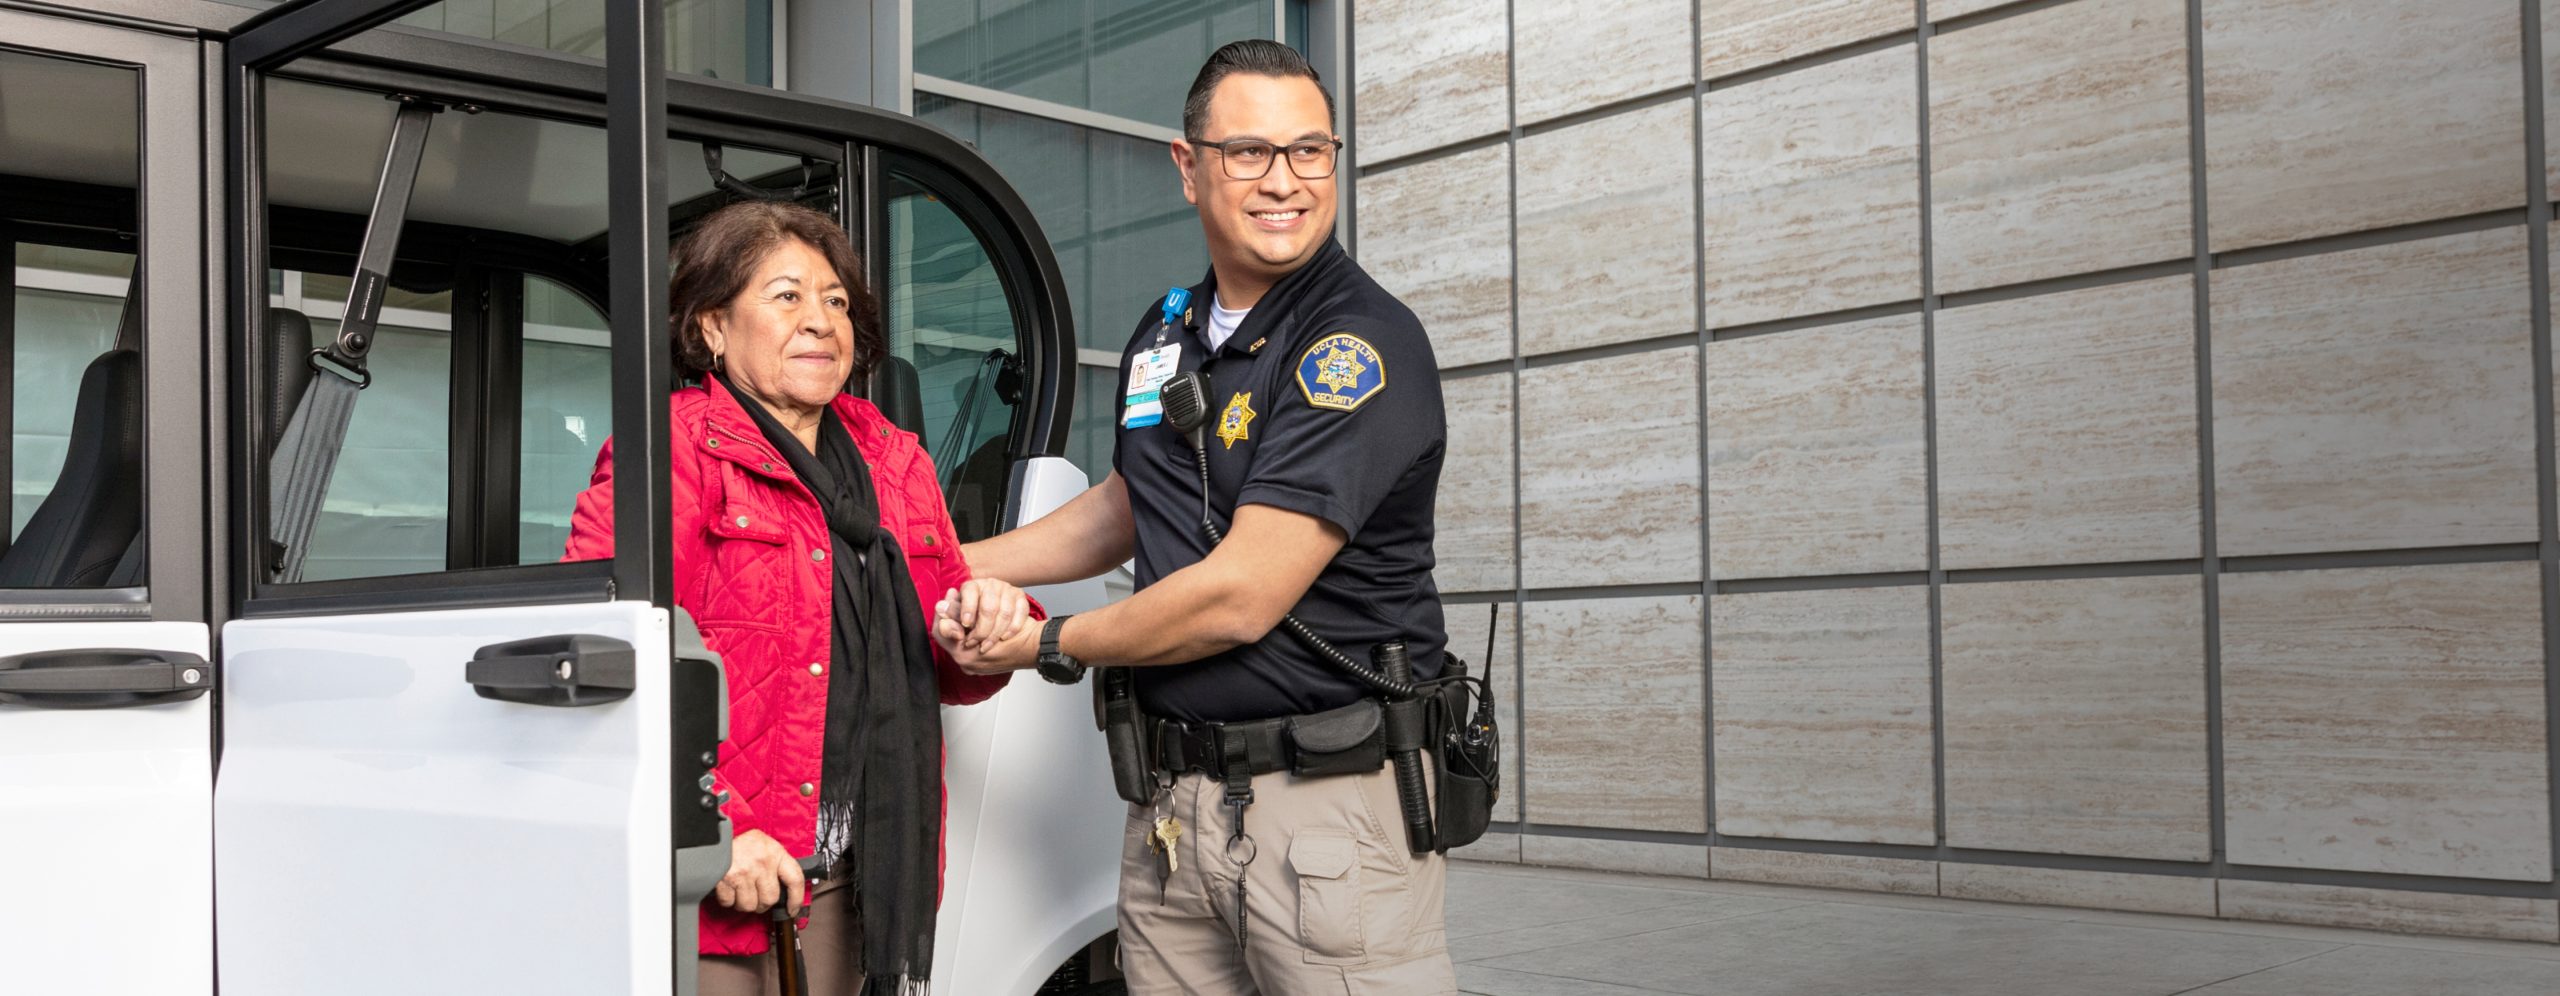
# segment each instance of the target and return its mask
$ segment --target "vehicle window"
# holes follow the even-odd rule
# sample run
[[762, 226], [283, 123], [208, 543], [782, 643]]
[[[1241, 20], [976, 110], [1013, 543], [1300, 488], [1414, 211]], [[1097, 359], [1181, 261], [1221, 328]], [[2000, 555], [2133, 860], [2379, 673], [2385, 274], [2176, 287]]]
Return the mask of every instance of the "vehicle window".
[[[471, 105], [429, 115], [366, 370], [300, 578], [319, 581], [557, 562], [565, 551], [577, 497], [585, 488], [612, 426], [607, 270], [606, 146], [602, 126]], [[270, 308], [307, 319], [314, 349], [337, 337], [401, 105], [380, 93], [280, 78], [268, 84], [266, 169], [269, 204]], [[670, 225], [679, 234], [706, 212], [743, 196], [794, 196], [825, 211], [836, 207], [838, 165], [763, 149], [729, 146], [708, 157], [702, 141], [674, 137], [666, 153]]]
[[[439, 571], [446, 568], [451, 474], [448, 417], [452, 355], [451, 292], [403, 288], [395, 283], [385, 299], [370, 367], [375, 383], [360, 396], [315, 529], [303, 579], [319, 580]], [[283, 271], [270, 281], [284, 290], [271, 296], [270, 306], [294, 309], [309, 319], [311, 348], [323, 347], [338, 334], [351, 280], [341, 275]]]
[[939, 193], [907, 175], [892, 173], [887, 194], [887, 248], [881, 294], [890, 356], [913, 367], [921, 405], [924, 443], [938, 471], [960, 538], [966, 543], [998, 532], [1010, 474], [1008, 452], [1015, 412], [1025, 386], [1018, 333], [1002, 279], [983, 241]]
[[[0, 284], [9, 295], [0, 307], [0, 465], [9, 476], [0, 500], [0, 588], [140, 585], [143, 512], [143, 384], [138, 303], [130, 300], [137, 245], [139, 78], [133, 70], [0, 50], [0, 243]], [[133, 334], [119, 337], [132, 308]]]
[[[318, 581], [554, 562], [562, 556], [574, 501], [611, 426], [606, 322], [593, 301], [604, 300], [605, 150], [601, 127], [479, 108], [448, 108], [430, 117], [366, 372], [310, 543], [301, 580]], [[269, 306], [307, 318], [313, 349], [337, 337], [399, 105], [377, 93], [282, 79], [268, 85]]]
[[562, 284], [536, 275], [523, 278], [522, 395], [519, 418], [518, 563], [539, 563], [559, 559], [566, 544], [575, 496], [588, 485], [597, 454], [611, 426], [608, 325], [602, 311]]
[[65, 463], [79, 384], [85, 369], [113, 346], [126, 298], [134, 258], [131, 254], [19, 242], [15, 248], [14, 340], [12, 357], [9, 539], [19, 538], [38, 506], [51, 494]]

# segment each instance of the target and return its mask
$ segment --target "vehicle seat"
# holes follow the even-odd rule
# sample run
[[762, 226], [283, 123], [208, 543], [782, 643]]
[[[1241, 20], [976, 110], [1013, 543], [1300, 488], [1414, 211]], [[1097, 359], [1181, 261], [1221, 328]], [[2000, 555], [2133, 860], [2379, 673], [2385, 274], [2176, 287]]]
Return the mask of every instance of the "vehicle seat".
[[912, 363], [902, 358], [892, 356], [883, 358], [874, 370], [868, 388], [867, 397], [893, 425], [922, 437], [925, 430], [919, 374]]
[[19, 538], [0, 557], [0, 588], [100, 587], [108, 584], [141, 532], [143, 511], [144, 377], [142, 358], [137, 350], [120, 348], [107, 351], [88, 366], [80, 381], [64, 465], [50, 493], [36, 508]]

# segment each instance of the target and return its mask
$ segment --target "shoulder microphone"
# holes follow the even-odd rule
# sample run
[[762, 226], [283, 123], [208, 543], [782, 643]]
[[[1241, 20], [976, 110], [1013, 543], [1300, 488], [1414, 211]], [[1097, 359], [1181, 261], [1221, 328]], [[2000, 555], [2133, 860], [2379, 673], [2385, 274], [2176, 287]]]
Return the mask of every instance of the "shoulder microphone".
[[1158, 388], [1166, 423], [1183, 433], [1196, 453], [1205, 454], [1203, 430], [1207, 419], [1206, 389], [1202, 378], [1197, 371], [1181, 371]]

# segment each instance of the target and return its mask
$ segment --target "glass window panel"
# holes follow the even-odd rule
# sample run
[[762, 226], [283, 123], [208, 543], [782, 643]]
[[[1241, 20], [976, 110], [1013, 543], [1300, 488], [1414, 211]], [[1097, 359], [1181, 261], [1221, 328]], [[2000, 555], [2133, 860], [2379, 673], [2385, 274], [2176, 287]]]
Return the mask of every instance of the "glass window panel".
[[[450, 567], [550, 563], [562, 557], [574, 503], [611, 428], [609, 333], [596, 305], [606, 290], [580, 282], [593, 263], [583, 248], [603, 233], [609, 216], [599, 175], [606, 152], [600, 127], [496, 111], [433, 118], [407, 218], [468, 231], [473, 243], [405, 238], [381, 314], [378, 343], [367, 359], [373, 384], [361, 393], [314, 534], [303, 580], [443, 572]], [[379, 94], [279, 79], [269, 85], [268, 177], [279, 245], [327, 272], [285, 272], [271, 278], [272, 306], [299, 310], [312, 319], [315, 344], [335, 336], [350, 283], [344, 270], [367, 212], [394, 110]], [[519, 366], [521, 393], [490, 396], [494, 411], [454, 412], [455, 384], [455, 357], [477, 355], [455, 343], [456, 308], [475, 319], [460, 326]], [[452, 290], [473, 244], [495, 249], [482, 263], [502, 268], [509, 259], [557, 260], [559, 282], [507, 269], [484, 270], [491, 291], [522, 289], [519, 308], [505, 305], [510, 294], [473, 295], [458, 303]], [[512, 415], [514, 443], [456, 450], [450, 436], [456, 417], [504, 422]], [[739, 148], [728, 158], [733, 171], [798, 173], [798, 160]], [[669, 176], [669, 198], [678, 204], [713, 195], [709, 175], [695, 168]], [[670, 162], [702, 162], [698, 143], [671, 138]]]
[[[375, 382], [360, 394], [312, 538], [303, 579], [308, 581], [443, 571], [446, 567], [449, 511], [449, 434], [451, 337], [447, 329], [393, 325], [388, 308], [367, 363]], [[314, 348], [327, 344], [338, 333], [339, 321], [314, 317], [310, 323]], [[440, 312], [449, 315], [449, 295], [439, 295]]]
[[[893, 177], [889, 216], [887, 279], [881, 293], [890, 357], [914, 365], [924, 417], [923, 441], [937, 468], [961, 539], [968, 541], [991, 535], [998, 527], [1009, 474], [1006, 453], [1020, 376], [1005, 377], [1007, 366], [1017, 367], [1018, 336], [1001, 279], [984, 245], [956, 212], [937, 195], [901, 177]], [[1007, 379], [1015, 382], [1014, 397], [1004, 393]]]
[[40, 503], [51, 493], [64, 463], [79, 385], [88, 366], [113, 345], [134, 257], [130, 254], [22, 244], [16, 248], [17, 282], [14, 297], [14, 369], [11, 388], [10, 490], [8, 537], [18, 537]]
[[564, 552], [576, 495], [586, 487], [598, 452], [611, 428], [609, 337], [604, 316], [585, 300], [559, 284], [540, 277], [526, 277], [524, 295], [523, 396], [520, 414], [518, 564], [557, 561]]
[[1206, 250], [1197, 215], [1181, 195], [1179, 179], [1162, 144], [1056, 122], [928, 94], [918, 94], [918, 115], [980, 148], [1030, 204], [1061, 263], [1080, 346], [1118, 353], [1142, 314], [1170, 286], [1196, 284], [1206, 272]]
[[[11, 258], [1, 265], [0, 369], [4, 426], [0, 426], [0, 547], [9, 547], [28, 532], [79, 521], [88, 533], [45, 536], [71, 545], [28, 544], [19, 558], [8, 562], [11, 584], [106, 584], [141, 527], [147, 509], [134, 516], [83, 514], [59, 503], [43, 523], [35, 521], [73, 455], [71, 434], [87, 374], [115, 345], [136, 262], [133, 254], [108, 249], [135, 247], [140, 181], [140, 74], [130, 69], [0, 49], [0, 188], [25, 201], [45, 205], [52, 220], [81, 233], [63, 238], [88, 248], [10, 242], [0, 246]], [[110, 468], [119, 477], [139, 467]]]
[[1201, 63], [1218, 47], [1235, 39], [1272, 37], [1274, 0], [953, 0], [915, 5], [915, 71], [921, 73], [1169, 127], [1180, 127], [1182, 101]]
[[[772, 85], [773, 0], [665, 0], [666, 52], [669, 70], [764, 86]], [[605, 0], [444, 0], [403, 17], [396, 24], [599, 58], [604, 56]]]

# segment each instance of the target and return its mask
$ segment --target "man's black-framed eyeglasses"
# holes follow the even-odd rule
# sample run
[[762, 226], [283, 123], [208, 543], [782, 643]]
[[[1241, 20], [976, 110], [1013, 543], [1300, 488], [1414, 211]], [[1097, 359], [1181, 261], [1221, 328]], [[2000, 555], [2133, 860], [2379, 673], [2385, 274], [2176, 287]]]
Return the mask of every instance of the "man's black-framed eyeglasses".
[[1337, 168], [1338, 152], [1345, 146], [1341, 139], [1309, 140], [1279, 146], [1257, 139], [1236, 139], [1217, 143], [1193, 140], [1194, 147], [1217, 151], [1224, 162], [1224, 171], [1227, 176], [1241, 180], [1258, 180], [1266, 175], [1275, 159], [1285, 154], [1291, 173], [1300, 179], [1311, 180], [1331, 177]]

